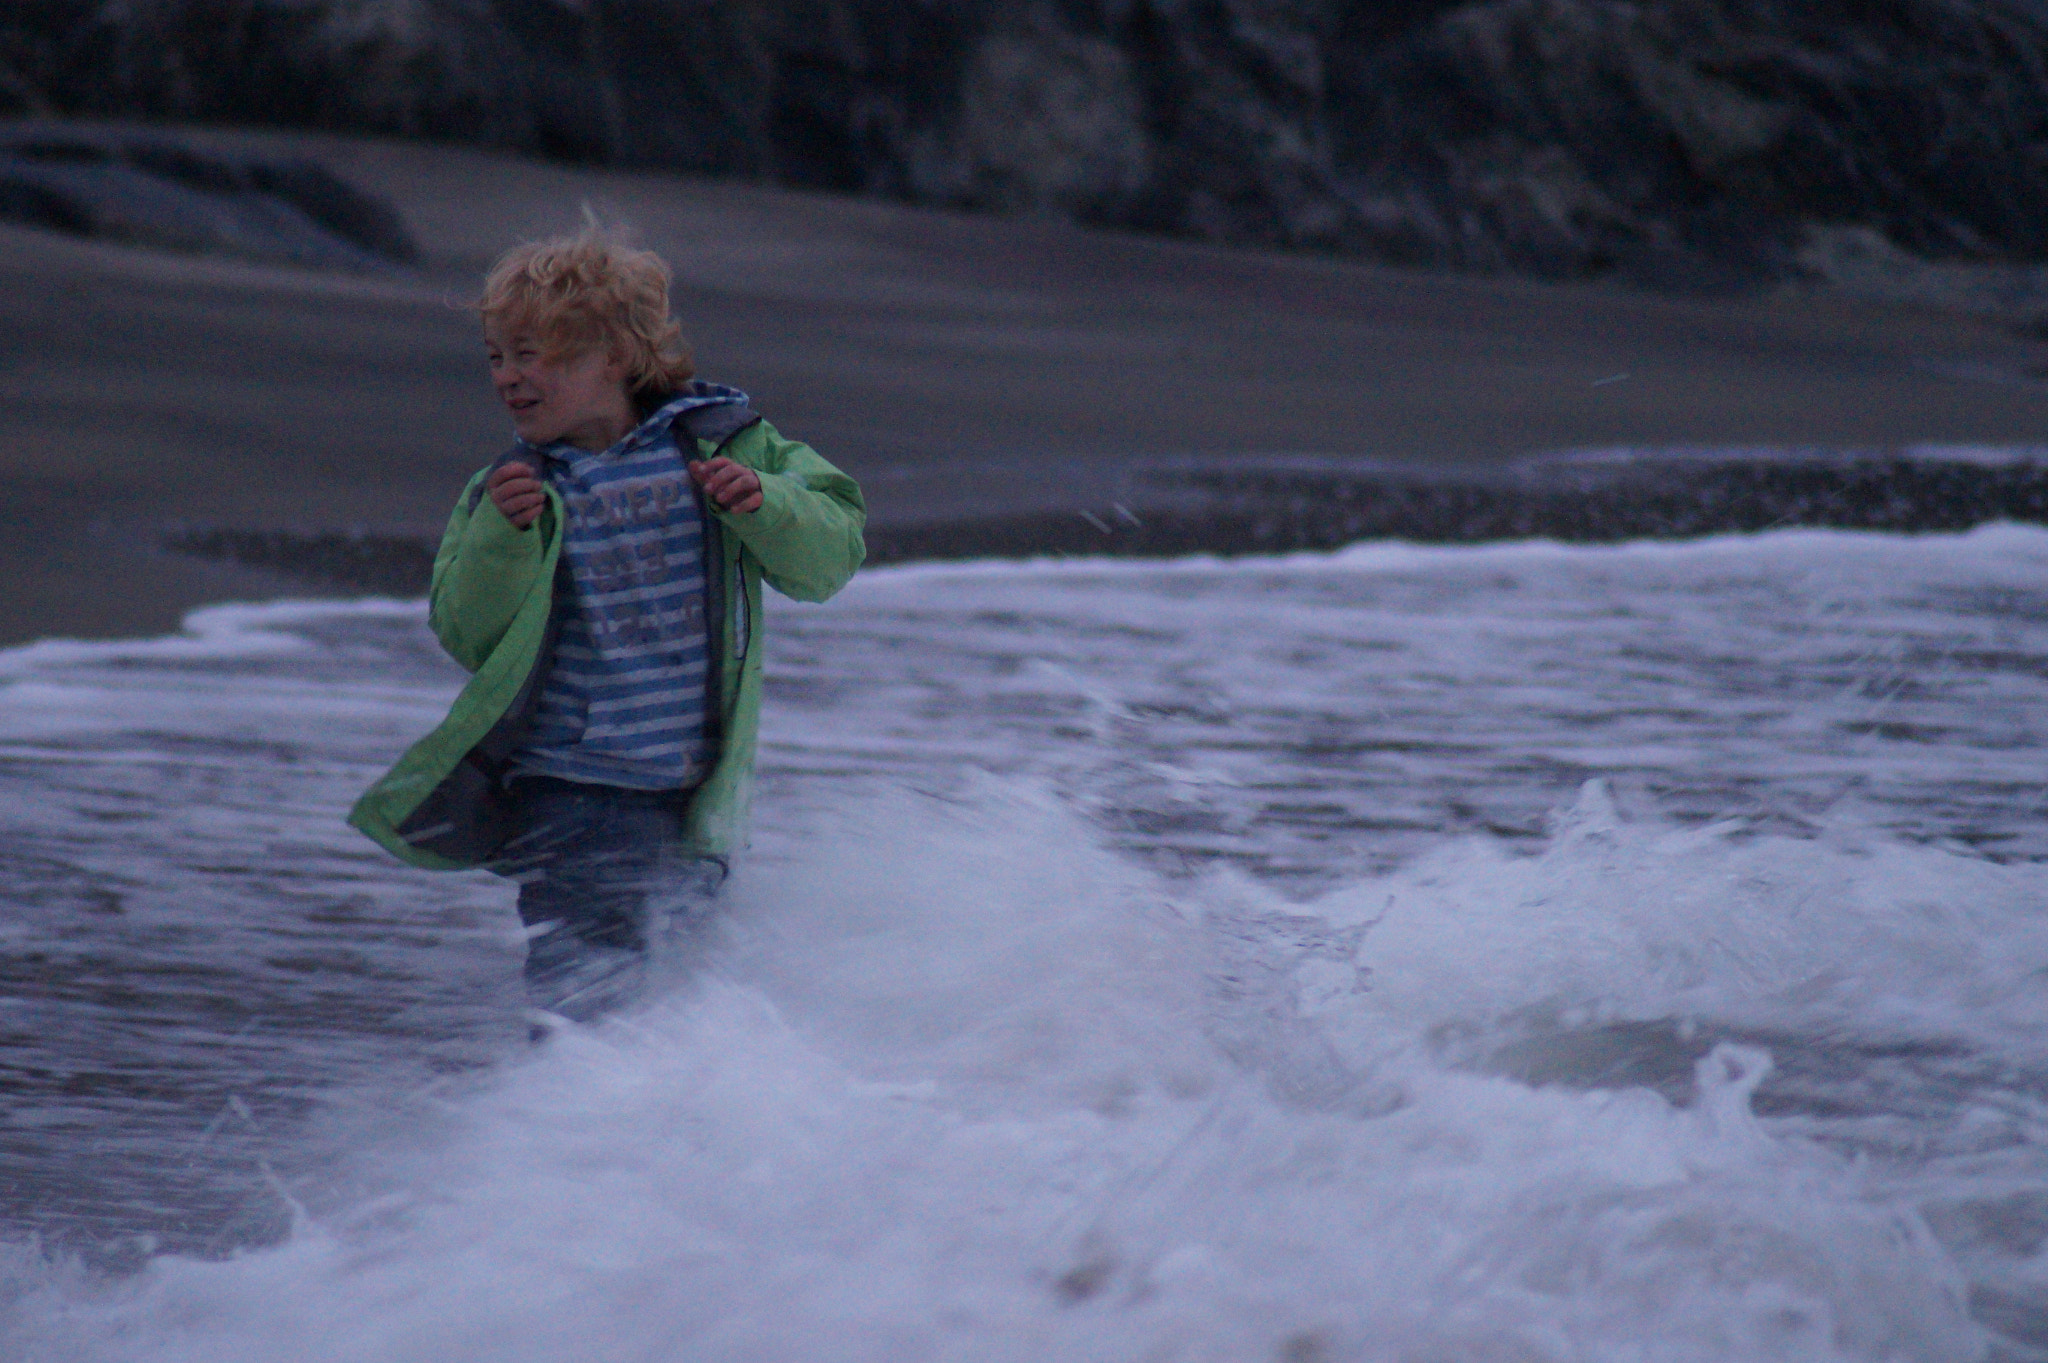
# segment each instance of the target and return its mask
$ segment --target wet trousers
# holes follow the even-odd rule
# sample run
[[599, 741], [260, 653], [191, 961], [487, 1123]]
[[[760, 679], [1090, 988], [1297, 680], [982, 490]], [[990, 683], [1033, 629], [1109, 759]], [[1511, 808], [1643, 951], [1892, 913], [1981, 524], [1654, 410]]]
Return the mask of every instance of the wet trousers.
[[509, 788], [513, 797], [512, 833], [489, 869], [519, 883], [518, 910], [528, 938], [524, 974], [529, 1000], [536, 1009], [585, 1022], [643, 997], [652, 982], [685, 976], [701, 957], [707, 942], [712, 901], [727, 872], [724, 862], [683, 852], [678, 797], [672, 792], [649, 792], [577, 783], [546, 777], [517, 777]]

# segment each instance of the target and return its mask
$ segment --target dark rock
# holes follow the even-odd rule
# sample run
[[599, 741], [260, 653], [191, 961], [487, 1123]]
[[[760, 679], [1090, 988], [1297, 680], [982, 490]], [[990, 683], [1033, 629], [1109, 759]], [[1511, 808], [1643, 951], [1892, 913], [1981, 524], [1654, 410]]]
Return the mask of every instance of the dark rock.
[[30, 178], [9, 175], [0, 162], [0, 221], [11, 221], [76, 235], [91, 235], [95, 226], [95, 220], [89, 206], [58, 187], [36, 182]]
[[423, 538], [338, 531], [304, 532], [207, 527], [191, 527], [170, 531], [161, 542], [168, 551], [210, 560], [278, 571], [307, 581], [369, 593], [409, 596], [424, 594], [431, 577], [435, 543]]
[[2048, 525], [2048, 461], [1989, 462], [1897, 455], [1785, 457], [1735, 452], [1717, 456], [1604, 460], [1548, 459], [1470, 477], [1430, 476], [1404, 470], [1333, 466], [1161, 469], [1137, 476], [1119, 491], [1129, 500], [1094, 508], [870, 529], [869, 561], [1065, 555], [1151, 557], [1203, 553], [1231, 555], [1331, 549], [1369, 539], [1462, 545], [1531, 538], [1600, 543], [1811, 527], [1912, 532], [1952, 532], [1999, 520]]
[[249, 188], [288, 204], [314, 223], [340, 239], [388, 261], [404, 264], [418, 263], [419, 251], [397, 210], [386, 201], [349, 185], [317, 162], [305, 158], [275, 162], [250, 162], [244, 167]]
[[1789, 273], [1798, 226], [1808, 222], [1864, 222], [1910, 249], [1935, 256], [2042, 259], [2048, 117], [2039, 95], [2048, 54], [2048, 15], [2035, 6], [1989, 0], [1910, 0], [1874, 7], [1844, 0], [1775, 4], [1741, 0], [1490, 0], [1454, 8], [1391, 43], [1351, 48], [1338, 62], [1339, 164], [1365, 194], [1422, 185], [1422, 228], [1445, 263], [1500, 264], [1558, 274], [1598, 273], [1662, 254], [1714, 259], [1764, 278]]
[[77, 234], [174, 249], [353, 270], [379, 270], [416, 261], [418, 252], [397, 212], [386, 203], [353, 188], [316, 163], [303, 160], [276, 162], [231, 158], [200, 152], [163, 136], [92, 132], [30, 123], [0, 134], [0, 219]]
[[[1461, 545], [1538, 537], [1581, 544], [1666, 539], [1800, 527], [1951, 533], [1998, 520], [2048, 526], [2048, 459], [1977, 460], [1896, 454], [1784, 456], [1732, 452], [1719, 455], [1625, 459], [1545, 458], [1500, 471], [1456, 478], [1342, 465], [1261, 465], [1258, 469], [1163, 467], [1141, 472], [1116, 491], [1127, 500], [1066, 512], [1034, 512], [919, 524], [869, 525], [867, 563], [1051, 556], [1160, 557], [1193, 554], [1245, 555], [1332, 549], [1368, 539]], [[165, 548], [358, 590], [412, 597], [427, 590], [436, 544], [432, 538], [342, 532], [187, 528], [165, 537]]]
[[1724, 291], [1806, 272], [1800, 253], [1809, 224], [1860, 226], [1931, 260], [2048, 261], [2048, 10], [2025, 0], [1615, 0], [969, 0], [913, 5], [867, 0], [431, 0], [385, 7], [319, 0], [156, 0], [111, 8], [26, 0], [0, 15], [0, 99], [77, 114], [202, 119], [448, 138], [609, 164], [655, 166], [1010, 212], [1058, 214], [1214, 240], [1357, 252], [1399, 261], [1565, 277], [1611, 276], [1669, 290]]

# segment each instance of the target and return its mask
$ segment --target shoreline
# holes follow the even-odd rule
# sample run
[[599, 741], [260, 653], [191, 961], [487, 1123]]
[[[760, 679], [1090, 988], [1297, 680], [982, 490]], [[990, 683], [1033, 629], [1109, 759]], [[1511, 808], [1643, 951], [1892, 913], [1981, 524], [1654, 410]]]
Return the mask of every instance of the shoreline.
[[0, 640], [162, 633], [206, 601], [303, 592], [303, 584], [268, 568], [162, 552], [178, 529], [303, 537], [436, 537], [455, 491], [505, 440], [461, 298], [496, 249], [519, 235], [569, 228], [586, 200], [676, 264], [673, 297], [706, 375], [745, 388], [782, 432], [806, 440], [864, 484], [877, 544], [933, 536], [932, 526], [1061, 525], [1050, 546], [1104, 514], [1161, 466], [1192, 466], [1251, 490], [1305, 461], [1406, 469], [1442, 483], [1468, 481], [1562, 449], [1895, 451], [1921, 445], [2033, 447], [2048, 430], [2048, 344], [1983, 317], [1824, 298], [1681, 299], [1507, 279], [1435, 275], [1325, 258], [1262, 253], [644, 173], [584, 170], [468, 150], [344, 137], [195, 129], [192, 144], [309, 155], [401, 211], [423, 255], [412, 275], [364, 279], [149, 251], [0, 227], [0, 315], [22, 343], [0, 366], [0, 563], [17, 601]]
[[[1118, 497], [1078, 510], [1033, 511], [870, 527], [866, 567], [916, 563], [1063, 558], [1235, 557], [1333, 550], [1369, 541], [1469, 547], [1536, 540], [1579, 545], [1674, 541], [1783, 529], [1839, 529], [1909, 534], [1961, 532], [1994, 522], [2048, 526], [2048, 448], [1994, 459], [1989, 451], [1899, 453], [1836, 457], [1751, 451], [1661, 457], [1554, 459], [1454, 479], [1415, 472], [1297, 464], [1245, 472], [1173, 468], [1126, 482]], [[306, 588], [414, 598], [426, 594], [438, 537], [358, 531], [295, 532], [214, 526], [180, 528], [162, 541], [167, 553], [229, 568], [272, 574]]]

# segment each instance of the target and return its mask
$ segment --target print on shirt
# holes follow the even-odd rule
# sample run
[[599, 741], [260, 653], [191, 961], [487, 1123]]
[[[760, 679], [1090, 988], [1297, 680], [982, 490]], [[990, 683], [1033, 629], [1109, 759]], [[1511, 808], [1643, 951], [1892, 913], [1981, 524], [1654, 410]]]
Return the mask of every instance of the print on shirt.
[[[559, 444], [545, 449], [545, 474], [562, 498], [566, 515], [555, 607], [561, 622], [559, 640], [526, 740], [513, 757], [512, 770], [590, 783], [654, 790], [684, 788], [701, 781], [710, 755], [706, 742], [706, 674], [710, 652], [706, 608], [705, 537], [699, 498], [673, 434], [675, 416], [708, 400], [696, 393], [666, 405], [618, 444], [598, 454]], [[709, 401], [746, 400], [728, 389]]]

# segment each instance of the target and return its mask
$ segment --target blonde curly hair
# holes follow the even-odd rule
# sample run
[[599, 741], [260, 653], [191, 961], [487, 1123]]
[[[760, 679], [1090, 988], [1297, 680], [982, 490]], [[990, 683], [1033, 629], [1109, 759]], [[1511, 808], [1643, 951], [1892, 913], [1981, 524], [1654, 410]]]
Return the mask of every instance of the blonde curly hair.
[[475, 307], [485, 325], [525, 329], [552, 359], [607, 348], [626, 363], [628, 391], [637, 399], [672, 393], [695, 375], [692, 356], [668, 307], [669, 267], [655, 252], [628, 248], [593, 224], [576, 234], [518, 244], [503, 254], [487, 275], [482, 296]]

